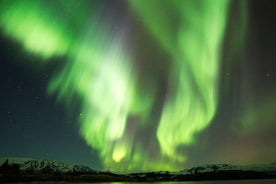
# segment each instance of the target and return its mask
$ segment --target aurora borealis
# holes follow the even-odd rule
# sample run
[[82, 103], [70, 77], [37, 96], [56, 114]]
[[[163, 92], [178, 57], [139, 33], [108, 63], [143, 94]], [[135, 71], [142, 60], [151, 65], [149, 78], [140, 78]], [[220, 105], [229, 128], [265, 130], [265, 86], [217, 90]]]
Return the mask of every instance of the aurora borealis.
[[[37, 105], [35, 111], [32, 106], [24, 106], [31, 112], [41, 111], [41, 117], [31, 120], [30, 127], [48, 115], [64, 120], [50, 133], [59, 140], [67, 136], [63, 127], [69, 128], [72, 134], [56, 147], [79, 150], [72, 153], [51, 153], [54, 160], [62, 158], [62, 154], [67, 154], [66, 160], [78, 160], [83, 149], [87, 153], [82, 162], [88, 162], [93, 167], [123, 172], [128, 171], [179, 170], [192, 165], [223, 162], [240, 163], [271, 162], [275, 161], [276, 150], [273, 131], [275, 127], [275, 83], [272, 40], [276, 41], [273, 32], [276, 28], [262, 19], [275, 16], [269, 9], [274, 4], [267, 0], [262, 3], [257, 1], [213, 0], [165, 0], [161, 2], [157, 0], [96, 1], [60, 0], [54, 1], [38, 0], [13, 1], [0, 1], [0, 23], [2, 46], [1, 60], [6, 68], [13, 68], [21, 74], [3, 72], [1, 85], [13, 86], [8, 82], [13, 75], [30, 76], [22, 81], [34, 79], [34, 84], [27, 83], [30, 89], [39, 89], [45, 104]], [[21, 113], [22, 99], [13, 99], [14, 108], [10, 107], [7, 95], [12, 88], [6, 87], [1, 96], [3, 105], [1, 125], [3, 130], [9, 129], [6, 121], [10, 118], [12, 110], [6, 110], [7, 106]], [[5, 143], [6, 148], [0, 151], [1, 155], [9, 154], [17, 156], [23, 156]], [[24, 157], [42, 157], [41, 155], [20, 149]], [[51, 150], [52, 139], [44, 136], [46, 146]], [[21, 127], [19, 114], [11, 127]], [[32, 128], [27, 130], [32, 137], [39, 137], [36, 130]], [[2, 136], [3, 140], [11, 139], [8, 133]], [[47, 76], [46, 82], [41, 83], [39, 79]], [[36, 151], [36, 143], [28, 148]], [[19, 71], [27, 67], [30, 72]], [[62, 109], [62, 113], [49, 108]], [[45, 130], [54, 124], [47, 123]], [[77, 144], [70, 143], [75, 137]], [[15, 53], [8, 51], [11, 47]]]
[[[216, 111], [217, 103], [217, 86], [220, 50], [221, 43], [227, 19], [227, 15], [228, 1], [201, 1], [196, 3], [191, 1], [177, 1], [161, 4], [157, 1], [146, 2], [134, 0], [133, 5], [144, 18], [143, 19], [153, 33], [171, 56], [173, 69], [169, 74], [170, 89], [169, 93], [166, 97], [159, 125], [157, 131], [157, 136], [161, 147], [162, 153], [168, 156], [172, 159], [180, 160], [184, 160], [183, 155], [177, 155], [175, 150], [178, 146], [183, 145], [191, 144], [194, 138], [194, 134], [206, 128], [211, 121]], [[161, 11], [167, 8], [171, 8], [173, 13], [179, 18], [180, 25], [178, 29], [163, 33], [161, 28], [169, 28], [169, 21], [158, 15], [162, 15]]]

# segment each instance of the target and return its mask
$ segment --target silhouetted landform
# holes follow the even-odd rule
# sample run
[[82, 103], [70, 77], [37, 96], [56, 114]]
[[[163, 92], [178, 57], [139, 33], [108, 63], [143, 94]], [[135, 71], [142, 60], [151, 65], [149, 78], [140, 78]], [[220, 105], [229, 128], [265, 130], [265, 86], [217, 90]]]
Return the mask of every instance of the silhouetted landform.
[[169, 181], [188, 181], [211, 180], [227, 180], [250, 179], [276, 179], [276, 163], [259, 165], [255, 165], [241, 166], [225, 164], [217, 164], [195, 167], [177, 172], [170, 172], [166, 171], [156, 172], [148, 172], [124, 174], [119, 174], [106, 171], [96, 171], [86, 166], [65, 164], [65, 163], [46, 160], [40, 160], [16, 158], [0, 158], [0, 182], [4, 182], [49, 181], [85, 182], [146, 182]]

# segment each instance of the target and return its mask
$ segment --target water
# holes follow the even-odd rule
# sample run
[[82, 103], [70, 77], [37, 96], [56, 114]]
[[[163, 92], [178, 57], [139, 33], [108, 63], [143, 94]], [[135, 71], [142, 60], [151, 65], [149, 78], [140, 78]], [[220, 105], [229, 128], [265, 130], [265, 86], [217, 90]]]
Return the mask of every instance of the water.
[[[274, 184], [276, 183], [276, 179], [269, 179], [267, 180], [233, 180], [227, 181], [223, 180], [219, 181], [201, 181], [175, 182], [157, 182], [155, 183], [164, 184]], [[6, 183], [9, 184], [31, 184], [29, 183], [36, 184], [73, 184], [73, 182], [16, 182], [12, 183]], [[92, 183], [95, 184], [132, 184], [132, 182], [110, 182], [112, 183]], [[155, 182], [133, 182], [135, 184], [150, 184]], [[79, 184], [90, 184], [88, 183], [76, 183]]]

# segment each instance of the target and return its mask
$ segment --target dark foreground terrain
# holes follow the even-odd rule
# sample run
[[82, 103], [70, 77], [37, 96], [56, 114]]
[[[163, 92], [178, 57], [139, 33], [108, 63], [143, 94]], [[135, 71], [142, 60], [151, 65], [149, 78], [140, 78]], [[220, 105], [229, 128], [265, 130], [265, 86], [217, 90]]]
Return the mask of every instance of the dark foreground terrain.
[[7, 159], [0, 165], [0, 182], [37, 181], [56, 181], [79, 182], [145, 182], [168, 181], [188, 181], [211, 180], [227, 180], [250, 179], [276, 179], [276, 164], [241, 166], [237, 166], [225, 164], [211, 165], [196, 167], [177, 172], [147, 172], [141, 173], [119, 174], [108, 172], [95, 171], [85, 166], [74, 165], [74, 166], [63, 163], [46, 160], [26, 160], [18, 162], [10, 161]]

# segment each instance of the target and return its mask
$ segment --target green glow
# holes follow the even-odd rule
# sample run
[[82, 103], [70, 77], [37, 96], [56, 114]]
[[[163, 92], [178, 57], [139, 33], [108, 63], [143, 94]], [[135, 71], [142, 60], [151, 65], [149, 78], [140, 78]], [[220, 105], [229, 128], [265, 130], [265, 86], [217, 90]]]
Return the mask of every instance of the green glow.
[[271, 97], [264, 100], [254, 99], [254, 101], [249, 102], [248, 101], [246, 106], [245, 104], [242, 110], [241, 109], [241, 114], [239, 119], [238, 120], [235, 125], [238, 129], [236, 130], [239, 132], [245, 133], [260, 132], [267, 129], [267, 127], [273, 126], [273, 125], [275, 121], [276, 99], [275, 97], [271, 96]]
[[48, 58], [54, 55], [64, 55], [68, 49], [70, 42], [70, 35], [66, 30], [66, 28], [61, 26], [61, 20], [50, 15], [50, 11], [49, 13], [46, 6], [45, 10], [40, 7], [45, 7], [41, 1], [13, 1], [6, 4], [1, 4], [1, 25], [4, 25], [4, 33], [23, 43], [24, 47], [29, 51], [38, 54], [44, 58]]
[[[188, 145], [192, 143], [196, 134], [201, 131], [209, 125], [216, 111], [217, 105], [217, 94], [219, 70], [220, 46], [226, 24], [229, 0], [213, 0], [191, 1], [175, 0], [168, 2], [160, 2], [156, 0], [149, 1], [137, 0], [130, 0], [131, 4], [136, 11], [141, 17], [146, 26], [160, 43], [165, 50], [171, 55], [173, 64], [175, 68], [171, 73], [170, 79], [171, 81], [171, 90], [170, 95], [167, 95], [166, 101], [163, 110], [160, 123], [157, 131], [157, 135], [163, 154], [174, 160], [185, 161], [183, 155], [177, 155], [176, 149], [182, 145]], [[175, 25], [171, 23], [173, 18], [179, 18], [179, 24]], [[167, 14], [171, 13], [171, 17]]]
[[[152, 101], [151, 93], [143, 96], [137, 87], [135, 75], [130, 59], [126, 53], [127, 49], [123, 45], [121, 41], [122, 37], [118, 35], [109, 35], [102, 31], [108, 28], [98, 29], [92, 26], [91, 32], [87, 32], [87, 35], [75, 51], [74, 59], [70, 60], [62, 72], [55, 76], [49, 86], [49, 91], [51, 94], [56, 92], [59, 100], [65, 100], [70, 107], [72, 99], [76, 96], [80, 97], [82, 102], [81, 106], [82, 110], [80, 118], [80, 132], [86, 141], [88, 145], [99, 150], [103, 162], [108, 169], [127, 170], [130, 166], [132, 162], [132, 151], [134, 147], [132, 138], [126, 136], [126, 131], [127, 118], [130, 116], [139, 116], [142, 121], [137, 123], [143, 124], [143, 120], [147, 118], [152, 105]], [[140, 159], [132, 169], [139, 168], [144, 158], [139, 156]], [[113, 39], [113, 42], [108, 41]]]
[[[82, 18], [75, 18], [73, 22], [68, 23], [63, 17], [59, 17], [57, 12], [52, 8], [63, 3], [63, 1], [59, 1], [50, 7], [45, 1], [15, 1], [11, 3], [2, 2], [1, 6], [1, 25], [5, 34], [15, 39], [23, 44], [25, 49], [33, 54], [37, 54], [48, 61], [49, 58], [59, 56], [66, 54], [68, 60], [62, 71], [53, 77], [49, 85], [48, 90], [49, 94], [56, 94], [59, 101], [64, 101], [70, 108], [75, 97], [81, 99], [80, 133], [89, 145], [94, 148], [100, 150], [100, 155], [107, 169], [115, 168], [115, 165], [123, 160], [131, 162], [132, 158], [133, 140], [124, 136], [128, 116], [139, 116], [141, 125], [145, 123], [149, 114], [154, 98], [152, 92], [144, 93], [153, 89], [137, 89], [136, 84], [135, 71], [132, 70], [132, 66], [130, 58], [127, 53], [127, 49], [123, 45], [123, 33], [112, 33], [107, 30], [113, 30], [105, 23], [97, 24], [97, 21], [90, 20], [93, 24], [87, 24]], [[75, 13], [61, 6], [62, 13], [67, 12], [67, 16], [71, 16], [83, 11], [86, 16], [90, 14], [85, 11], [84, 4]], [[132, 166], [126, 166], [120, 170], [132, 169], [140, 167], [132, 164]], [[74, 29], [73, 25], [82, 25], [78, 31], [67, 31]], [[142, 162], [143, 158], [135, 155], [136, 163]], [[82, 37], [77, 36], [77, 32], [83, 32]]]
[[[80, 97], [82, 110], [80, 118], [80, 132], [86, 141], [90, 146], [99, 150], [104, 163], [108, 168], [112, 168], [123, 159], [128, 158], [129, 162], [131, 155], [132, 141], [127, 141], [125, 136], [127, 120], [128, 116], [133, 115], [146, 114], [151, 105], [151, 100], [146, 101], [148, 97], [142, 97], [137, 92], [136, 85], [135, 72], [132, 68], [131, 62], [128, 56], [125, 52], [127, 49], [123, 47], [121, 35], [108, 35], [103, 30], [92, 27], [90, 31], [75, 51], [74, 58], [69, 62], [61, 73], [54, 77], [49, 87], [49, 93], [57, 92], [58, 99], [68, 101], [68, 105], [73, 105], [69, 102], [76, 96]], [[111, 43], [109, 40], [113, 40]]]
[[[22, 44], [27, 51], [40, 56], [46, 60], [53, 57], [66, 55], [67, 61], [59, 73], [53, 76], [48, 88], [49, 95], [56, 94], [58, 101], [64, 102], [68, 107], [72, 106], [75, 99], [81, 100], [80, 106], [81, 110], [79, 120], [80, 134], [91, 147], [97, 149], [106, 169], [121, 170], [171, 170], [182, 169], [187, 156], [178, 154], [177, 150], [179, 146], [192, 144], [196, 134], [206, 128], [211, 122], [216, 112], [218, 96], [217, 94], [219, 71], [220, 43], [223, 37], [227, 16], [229, 0], [174, 0], [161, 2], [157, 0], [128, 0], [131, 6], [142, 19], [145, 26], [171, 58], [170, 63], [173, 67], [169, 77], [169, 88], [162, 111], [160, 122], [151, 122], [151, 116], [156, 98], [156, 85], [148, 86], [140, 83], [133, 64], [133, 59], [125, 41], [123, 31], [114, 32], [112, 27], [107, 21], [97, 25], [97, 13], [90, 17], [90, 10], [85, 9], [87, 1], [65, 1], [77, 4], [66, 8], [66, 2], [61, 0], [48, 7], [47, 1], [18, 1], [1, 3], [1, 26], [5, 34], [15, 39]], [[136, 130], [145, 129], [157, 123], [158, 130], [152, 130], [152, 134], [156, 135], [161, 148], [154, 153], [149, 153], [143, 142], [137, 139]], [[136, 125], [128, 129], [127, 128], [131, 123]], [[78, 7], [77, 9], [70, 9], [70, 7]], [[84, 18], [89, 15], [89, 21]], [[145, 135], [137, 135], [141, 138]], [[131, 118], [136, 119], [131, 122]]]

